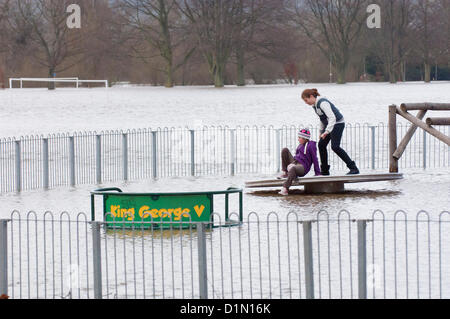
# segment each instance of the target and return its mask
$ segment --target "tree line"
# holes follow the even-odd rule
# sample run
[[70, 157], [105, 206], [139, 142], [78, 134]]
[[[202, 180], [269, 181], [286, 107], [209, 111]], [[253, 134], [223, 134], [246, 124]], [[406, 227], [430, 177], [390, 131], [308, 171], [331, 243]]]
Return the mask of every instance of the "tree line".
[[[392, 83], [411, 80], [425, 81], [450, 79], [450, 0], [133, 0], [0, 0], [1, 58], [0, 66], [4, 77], [56, 77], [76, 76], [87, 79], [108, 79], [112, 82], [124, 81], [165, 86], [211, 84], [220, 87], [229, 84], [243, 86], [250, 82], [258, 84], [283, 82], [296, 83], [300, 81], [313, 82], [388, 81]], [[81, 28], [69, 28], [67, 6], [77, 4], [81, 9]], [[375, 4], [380, 8], [380, 28], [368, 28], [368, 7]]]

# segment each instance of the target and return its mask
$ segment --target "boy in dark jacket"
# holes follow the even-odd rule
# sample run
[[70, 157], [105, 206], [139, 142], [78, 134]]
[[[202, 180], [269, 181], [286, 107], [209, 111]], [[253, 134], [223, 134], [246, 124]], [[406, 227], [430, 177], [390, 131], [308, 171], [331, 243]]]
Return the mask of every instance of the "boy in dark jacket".
[[279, 194], [286, 196], [289, 194], [289, 189], [292, 185], [293, 181], [298, 177], [304, 177], [309, 173], [313, 165], [314, 165], [315, 176], [320, 176], [321, 174], [320, 168], [317, 156], [317, 143], [311, 140], [311, 134], [309, 130], [303, 129], [298, 134], [298, 139], [300, 144], [296, 151], [295, 158], [287, 148], [283, 149], [282, 154], [282, 165], [283, 175], [279, 178], [288, 178], [284, 184], [282, 189]]

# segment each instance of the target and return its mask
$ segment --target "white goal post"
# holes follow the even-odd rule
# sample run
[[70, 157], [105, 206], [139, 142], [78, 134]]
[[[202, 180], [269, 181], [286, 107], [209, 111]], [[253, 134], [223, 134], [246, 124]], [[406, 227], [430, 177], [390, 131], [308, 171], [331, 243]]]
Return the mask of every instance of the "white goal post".
[[105, 86], [105, 88], [108, 88], [108, 80], [80, 80], [80, 79], [76, 77], [71, 77], [73, 78], [10, 78], [9, 81], [9, 87], [13, 89], [13, 82], [20, 82], [20, 88], [23, 88], [23, 82], [40, 82], [67, 83], [74, 83], [76, 84], [76, 88], [79, 88], [80, 84], [87, 83], [103, 83]]

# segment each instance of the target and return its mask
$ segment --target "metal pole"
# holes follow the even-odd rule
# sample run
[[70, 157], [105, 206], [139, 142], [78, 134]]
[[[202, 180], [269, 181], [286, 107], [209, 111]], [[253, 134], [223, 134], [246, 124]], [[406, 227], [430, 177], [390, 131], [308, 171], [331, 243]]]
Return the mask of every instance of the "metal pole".
[[21, 142], [19, 141], [15, 141], [15, 151], [16, 169], [15, 173], [16, 185], [16, 191], [19, 192], [22, 190], [21, 179]]
[[101, 135], [97, 135], [96, 138], [96, 178], [97, 184], [101, 184], [102, 180], [102, 171], [101, 144]]
[[45, 190], [49, 189], [49, 153], [48, 142], [48, 138], [44, 138], [43, 141], [43, 187]]
[[366, 257], [367, 259], [366, 244], [366, 229], [367, 223], [364, 219], [357, 222], [358, 242], [358, 283], [359, 299], [367, 299], [367, 262]]
[[70, 186], [74, 187], [76, 183], [75, 178], [75, 148], [74, 137], [72, 136], [70, 137], [69, 138], [69, 171], [70, 177], [69, 175]]
[[423, 168], [426, 169], [427, 167], [427, 136], [427, 132], [425, 131], [423, 131]]
[[100, 237], [101, 223], [99, 222], [92, 222], [91, 225], [92, 225], [93, 251], [93, 260], [94, 282], [94, 299], [102, 299], [102, 277], [101, 254], [101, 235]]
[[7, 243], [7, 226], [8, 220], [0, 220], [0, 295], [8, 295], [8, 264]]
[[312, 240], [312, 222], [303, 222], [303, 232], [304, 252], [305, 274], [305, 279], [306, 299], [314, 299], [314, 280], [313, 263]]
[[276, 153], [277, 159], [277, 172], [279, 173], [281, 170], [281, 136], [280, 129], [277, 129], [276, 132], [276, 145], [277, 155]]
[[375, 164], [376, 154], [375, 155], [376, 149], [376, 138], [375, 140], [376, 135], [375, 132], [376, 128], [375, 126], [371, 126], [371, 131], [372, 141], [371, 146], [372, 144], [372, 170], [375, 170], [376, 166]]
[[235, 161], [236, 153], [235, 134], [235, 130], [231, 129], [233, 130], [230, 130], [231, 149], [230, 155], [231, 169], [231, 176], [234, 176], [235, 174]]
[[123, 160], [123, 179], [124, 181], [128, 181], [128, 134], [124, 133], [122, 136]]
[[191, 176], [195, 176], [195, 130], [190, 130], [191, 142]]
[[239, 219], [240, 223], [243, 223], [243, 192], [240, 192], [239, 195]]
[[197, 223], [198, 245], [198, 256], [199, 278], [199, 285], [200, 299], [208, 299], [207, 280], [207, 267], [206, 242], [206, 238], [205, 234], [206, 226], [204, 223]]
[[152, 134], [152, 146], [153, 152], [152, 156], [153, 160], [152, 159], [153, 167], [153, 178], [156, 179], [158, 175], [157, 172], [157, 131], [153, 131]]

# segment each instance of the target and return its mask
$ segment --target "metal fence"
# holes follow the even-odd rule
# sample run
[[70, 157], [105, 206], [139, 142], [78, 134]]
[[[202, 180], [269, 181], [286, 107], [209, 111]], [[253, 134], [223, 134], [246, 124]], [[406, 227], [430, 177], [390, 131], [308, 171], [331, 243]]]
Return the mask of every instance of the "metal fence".
[[135, 229], [108, 230], [108, 224], [88, 221], [85, 214], [71, 215], [64, 213], [56, 217], [50, 211], [39, 217], [33, 211], [24, 216], [14, 211], [9, 220], [0, 220], [0, 294], [4, 293], [14, 298], [129, 298], [176, 299], [199, 298], [297, 299], [310, 298], [336, 299], [365, 298], [450, 298], [450, 211], [434, 216], [422, 211], [412, 217], [405, 212], [399, 211], [388, 215], [377, 210], [366, 219], [355, 220], [347, 211], [331, 213], [321, 211], [311, 220], [302, 220], [302, 213], [291, 213], [283, 216], [273, 213], [263, 216], [252, 212], [240, 227], [225, 227], [218, 215], [214, 216], [214, 228], [209, 224], [190, 224], [187, 229], [178, 228], [166, 229], [151, 228], [145, 231], [142, 224], [136, 224]]
[[[156, 178], [173, 177], [220, 175], [224, 176], [229, 175], [255, 173], [271, 174], [280, 171], [281, 165], [280, 153], [282, 148], [287, 147], [294, 151], [297, 145], [297, 131], [301, 128], [293, 126], [279, 128], [254, 126], [233, 128], [225, 127], [207, 127], [196, 130], [177, 128], [152, 129], [106, 132], [81, 132], [73, 134], [54, 134], [46, 137], [40, 136], [23, 137], [19, 139], [11, 138], [0, 140], [0, 193], [43, 188], [46, 189], [64, 185], [97, 184], [104, 182], [136, 180]], [[356, 161], [359, 167], [366, 170], [389, 169], [388, 141], [388, 128], [384, 123], [376, 126], [353, 124], [348, 124], [342, 142], [343, 146]], [[450, 148], [446, 145], [424, 132], [419, 132], [413, 138], [399, 164], [401, 168], [450, 167]], [[346, 170], [345, 164], [330, 150], [330, 160], [335, 170]], [[404, 134], [411, 125], [399, 123], [398, 130], [400, 136]], [[319, 137], [319, 128], [310, 126], [314, 138]], [[443, 133], [450, 135], [450, 127], [440, 127]]]

